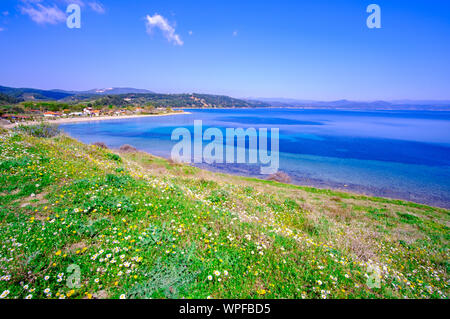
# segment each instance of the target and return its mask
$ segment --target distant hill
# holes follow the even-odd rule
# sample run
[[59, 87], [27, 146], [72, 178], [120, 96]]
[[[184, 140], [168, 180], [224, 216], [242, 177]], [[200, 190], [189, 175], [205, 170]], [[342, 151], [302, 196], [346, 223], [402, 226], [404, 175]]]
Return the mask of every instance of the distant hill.
[[[266, 107], [270, 105], [262, 102], [251, 102], [233, 98], [227, 96], [200, 94], [161, 94], [154, 93], [150, 94], [130, 94], [106, 95], [99, 99], [95, 100], [94, 105], [98, 105], [102, 106], [111, 105], [123, 106], [132, 105], [152, 105], [156, 107], [189, 108], [231, 108], [254, 107]], [[72, 99], [78, 97], [75, 96], [70, 98]]]
[[15, 88], [0, 86], [0, 93], [6, 94], [13, 97], [20, 98], [26, 100], [43, 100], [47, 99], [54, 100], [58, 100], [77, 95], [85, 96], [100, 95], [109, 95], [124, 94], [135, 93], [142, 94], [155, 93], [149, 90], [130, 88], [117, 88], [95, 89], [90, 90], [86, 91], [79, 91], [51, 90], [46, 90], [27, 88]]
[[0, 86], [0, 93], [5, 94], [16, 99], [21, 100], [59, 100], [68, 97], [74, 94], [63, 91], [53, 90], [44, 90], [28, 88], [12, 88], [8, 87]]
[[382, 110], [392, 110], [396, 109], [411, 110], [450, 110], [450, 101], [428, 100], [408, 100], [386, 101], [353, 101], [347, 100], [325, 101], [302, 100], [279, 98], [255, 98], [248, 101], [261, 101], [269, 104], [273, 107], [292, 107], [334, 109], [349, 109]]
[[13, 104], [25, 101], [57, 101], [70, 104], [87, 103], [98, 106], [106, 106], [113, 105], [123, 107], [133, 105], [133, 106], [150, 105], [157, 107], [166, 107], [179, 108], [183, 107], [206, 108], [227, 108], [250, 107], [265, 107], [270, 105], [268, 103], [257, 101], [252, 102], [227, 96], [203, 94], [160, 94], [147, 90], [131, 88], [120, 88], [98, 89], [83, 91], [45, 90], [26, 88], [13, 88], [0, 86], [0, 94], [5, 94], [2, 98], [3, 104]]
[[18, 103], [22, 101], [22, 100], [12, 97], [12, 96], [1, 93], [0, 94], [0, 105], [9, 105]]
[[441, 110], [450, 111], [450, 101], [443, 101], [423, 100], [419, 101], [409, 100], [383, 101], [352, 101], [346, 100], [326, 101], [301, 100], [281, 98], [264, 98], [238, 99], [227, 96], [206, 94], [159, 94], [145, 89], [127, 88], [117, 88], [95, 89], [83, 91], [45, 90], [29, 88], [15, 88], [0, 86], [0, 105], [15, 104], [24, 101], [58, 101], [71, 104], [84, 103], [89, 103], [100, 106], [113, 105], [120, 106], [137, 105], [151, 105], [155, 107], [196, 108], [232, 108], [255, 107], [291, 107], [325, 109], [352, 109], [375, 110]]
[[78, 94], [93, 94], [106, 95], [127, 94], [133, 93], [138, 94], [148, 94], [155, 93], [152, 91], [143, 89], [129, 88], [105, 88], [103, 89], [95, 89], [86, 91], [78, 92]]

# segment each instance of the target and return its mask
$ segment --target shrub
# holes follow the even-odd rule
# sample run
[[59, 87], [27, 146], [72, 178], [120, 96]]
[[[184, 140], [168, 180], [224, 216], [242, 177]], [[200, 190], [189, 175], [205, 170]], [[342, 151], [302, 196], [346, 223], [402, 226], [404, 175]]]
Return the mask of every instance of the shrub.
[[417, 217], [413, 215], [406, 213], [397, 212], [400, 218], [403, 223], [412, 224], [417, 224], [421, 223], [421, 220]]
[[100, 232], [111, 224], [110, 220], [106, 218], [102, 218], [97, 220], [92, 221], [92, 220], [88, 221], [88, 223], [80, 225], [78, 233], [83, 234], [93, 238], [93, 237], [97, 236]]
[[132, 153], [137, 152], [137, 149], [134, 147], [130, 145], [126, 144], [124, 145], [123, 145], [118, 149], [122, 152], [127, 153]]
[[291, 179], [289, 175], [283, 172], [280, 171], [276, 173], [269, 176], [267, 179], [271, 181], [274, 181], [282, 183], [287, 183], [285, 184], [291, 183], [292, 180]]
[[106, 183], [112, 186], [117, 188], [122, 187], [126, 185], [132, 181], [132, 179], [130, 176], [126, 175], [119, 176], [112, 174], [107, 174], [106, 179]]
[[109, 159], [119, 162], [123, 161], [122, 160], [117, 154], [109, 153], [108, 152], [107, 156]]
[[107, 145], [105, 143], [101, 142], [97, 142], [93, 143], [93, 145], [103, 149], [108, 149]]
[[132, 299], [167, 298], [179, 298], [182, 293], [193, 283], [197, 280], [200, 271], [195, 271], [192, 269], [193, 263], [190, 259], [193, 252], [194, 246], [191, 246], [190, 252], [186, 255], [172, 256], [165, 260], [159, 257], [151, 269], [147, 269], [143, 274], [148, 280], [142, 283], [135, 284], [129, 291], [127, 295]]
[[32, 125], [21, 125], [17, 127], [14, 129], [15, 131], [36, 137], [43, 138], [51, 138], [59, 135], [61, 132], [57, 125], [53, 125], [46, 123], [40, 123], [42, 124]]
[[102, 195], [97, 197], [96, 197], [85, 200], [80, 204], [81, 209], [87, 213], [91, 213], [95, 210], [104, 212], [108, 211], [113, 214], [122, 213], [126, 214], [134, 211], [135, 207], [128, 196], [122, 195], [113, 196], [111, 195]]
[[0, 163], [0, 170], [9, 170], [15, 168], [25, 167], [31, 163], [32, 162], [31, 158], [26, 157], [22, 157], [22, 158], [8, 160], [2, 161]]
[[214, 192], [213, 190], [208, 198], [212, 203], [218, 203], [227, 201], [227, 200], [229, 196], [228, 192], [227, 192], [224, 190], [215, 190]]
[[255, 189], [254, 188], [250, 186], [246, 186], [244, 189], [244, 192], [248, 195], [252, 195], [250, 194], [254, 193]]

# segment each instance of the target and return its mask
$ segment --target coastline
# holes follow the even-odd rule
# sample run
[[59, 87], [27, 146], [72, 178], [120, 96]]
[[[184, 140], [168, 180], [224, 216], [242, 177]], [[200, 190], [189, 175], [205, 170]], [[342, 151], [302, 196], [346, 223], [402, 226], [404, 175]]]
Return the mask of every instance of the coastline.
[[[338, 181], [322, 178], [314, 178], [315, 174], [302, 174], [294, 170], [282, 170], [290, 176], [292, 180], [291, 184], [303, 187], [310, 187], [318, 189], [352, 193], [352, 194], [373, 197], [387, 198], [391, 200], [399, 200], [448, 209], [450, 208], [450, 200], [440, 192], [435, 193], [431, 191], [427, 192], [420, 189], [410, 189], [403, 187], [394, 187], [394, 184], [378, 183], [376, 187], [372, 184], [352, 182], [344, 176]], [[247, 178], [257, 178], [262, 180], [266, 180], [266, 176], [262, 176], [258, 174], [259, 168], [254, 169], [249, 166], [242, 167], [238, 165], [226, 165], [226, 167], [217, 164], [213, 165], [192, 165], [210, 172], [217, 172]], [[145, 149], [140, 148], [140, 151], [153, 155], [169, 159], [166, 155], [163, 147], [160, 151], [157, 146]], [[108, 137], [104, 136], [105, 140], [87, 140], [88, 143], [95, 142], [104, 142], [108, 145]], [[128, 144], [122, 141], [118, 141], [111, 149], [118, 148], [121, 144]], [[77, 137], [71, 136], [82, 142], [84, 137], [82, 135]], [[128, 143], [129, 144], [139, 149], [139, 145], [133, 145], [133, 143]], [[182, 117], [177, 119], [184, 121]], [[189, 109], [184, 110], [189, 111]]]
[[89, 122], [110, 120], [114, 120], [129, 119], [145, 117], [159, 117], [177, 115], [186, 115], [191, 113], [184, 111], [179, 112], [174, 112], [159, 114], [134, 115], [114, 116], [85, 117], [75, 118], [68, 118], [48, 119], [44, 119], [40, 121], [30, 121], [20, 122], [8, 124], [2, 126], [3, 128], [10, 129], [16, 127], [20, 125], [31, 125], [43, 123], [56, 124], [63, 124], [74, 123]]
[[423, 112], [427, 111], [434, 112], [450, 112], [450, 107], [438, 107], [430, 108], [426, 107], [410, 108], [400, 108], [394, 107], [390, 108], [386, 107], [385, 108], [379, 107], [369, 108], [371, 107], [331, 107], [309, 106], [291, 106], [288, 105], [284, 106], [253, 106], [231, 107], [184, 107], [178, 108], [184, 110], [234, 110], [241, 109], [245, 110], [260, 109], [288, 109], [311, 110], [326, 110], [343, 111], [372, 112], [395, 111], [412, 112], [419, 111]]
[[[289, 171], [283, 171], [291, 177], [291, 182], [281, 184], [289, 185], [293, 187], [308, 188], [316, 189], [325, 192], [329, 191], [332, 192], [344, 193], [353, 196], [358, 196], [372, 198], [379, 198], [392, 201], [400, 201], [447, 210], [450, 209], [450, 201], [432, 195], [428, 196], [411, 192], [402, 191], [393, 189], [388, 186], [381, 188], [356, 184], [334, 182], [322, 179], [302, 176]], [[236, 165], [226, 168], [223, 166], [215, 164], [202, 164], [193, 165], [193, 166], [209, 172], [235, 176], [246, 179], [255, 179], [260, 181], [271, 182], [263, 175], [257, 173], [257, 170], [252, 171], [251, 167], [243, 168]], [[148, 151], [139, 151], [155, 156]], [[162, 157], [166, 160], [169, 158]]]
[[[349, 193], [355, 195], [384, 198], [392, 200], [399, 200], [446, 209], [450, 209], [450, 201], [442, 196], [438, 196], [433, 193], [426, 194], [407, 191], [400, 189], [394, 189], [388, 185], [384, 187], [375, 187], [364, 185], [348, 183], [348, 181], [342, 182], [334, 182], [329, 180], [316, 178], [309, 176], [299, 175], [291, 171], [284, 171], [291, 177], [292, 181], [290, 184], [302, 187], [310, 187], [318, 189]], [[132, 119], [141, 117], [164, 116], [187, 114], [191, 114], [188, 107], [182, 112], [174, 112], [162, 114], [110, 116], [71, 118], [65, 118], [43, 121], [44, 122], [59, 124], [88, 122], [127, 119]], [[243, 168], [238, 165], [233, 166], [221, 167], [221, 165], [193, 165], [212, 173], [220, 173], [243, 177], [244, 178], [255, 178], [266, 181], [265, 177], [260, 175], [250, 167]], [[10, 128], [22, 124], [35, 124], [41, 122], [24, 122], [10, 125], [5, 128]], [[158, 155], [146, 150], [139, 151], [155, 156], [159, 156], [168, 160], [169, 157]]]
[[[413, 203], [298, 186], [251, 178], [235, 177], [229, 174], [215, 174], [193, 167], [187, 167], [138, 152], [123, 151], [88, 145], [66, 135], [50, 138], [35, 137], [20, 132], [13, 134], [3, 131], [0, 140], [2, 168], [5, 184], [2, 191], [3, 211], [15, 216], [0, 224], [1, 239], [8, 244], [15, 237], [25, 250], [18, 250], [14, 256], [18, 263], [6, 263], [5, 274], [17, 274], [18, 265], [25, 264], [29, 257], [24, 251], [40, 250], [38, 238], [50, 248], [37, 255], [36, 265], [46, 265], [53, 262], [57, 265], [45, 274], [40, 267], [36, 270], [38, 281], [29, 281], [28, 275], [9, 282], [3, 281], [0, 291], [10, 290], [13, 298], [23, 299], [25, 282], [39, 293], [45, 287], [64, 294], [64, 298], [113, 298], [126, 293], [133, 299], [135, 285], [146, 285], [149, 279], [141, 274], [148, 271], [148, 266], [163, 259], [162, 266], [176, 269], [187, 262], [186, 255], [194, 255], [190, 270], [198, 272], [198, 284], [202, 285], [214, 275], [236, 285], [240, 296], [255, 297], [255, 285], [239, 285], [249, 278], [248, 267], [255, 273], [250, 278], [258, 280], [256, 272], [275, 274], [264, 278], [264, 287], [276, 288], [278, 298], [299, 298], [293, 289], [279, 290], [298, 281], [303, 285], [318, 279], [327, 280], [322, 286], [326, 289], [335, 282], [347, 284], [339, 287], [342, 298], [367, 297], [370, 290], [366, 289], [366, 268], [378, 260], [377, 267], [386, 266], [385, 278], [400, 278], [413, 283], [420, 281], [444, 292], [441, 298], [446, 298], [448, 277], [443, 264], [449, 211]], [[74, 262], [82, 269], [105, 267], [104, 253], [118, 250], [125, 256], [118, 262], [109, 262], [112, 273], [119, 274], [128, 264], [139, 276], [131, 281], [99, 272], [86, 272], [83, 280], [100, 284], [74, 290], [74, 294], [56, 279], [55, 273], [65, 272], [68, 262]], [[221, 299], [229, 297], [221, 286], [211, 284], [205, 293]], [[380, 291], [380, 298], [405, 298], [404, 288], [397, 291], [390, 289]], [[407, 296], [413, 298], [439, 296], [410, 290]], [[284, 276], [285, 270], [278, 267], [285, 260], [293, 276]], [[182, 297], [199, 297], [196, 287]], [[321, 277], [311, 278], [311, 270], [322, 269]], [[164, 237], [168, 229], [173, 232], [173, 241]], [[155, 233], [155, 239], [144, 237], [150, 231]], [[353, 292], [355, 285], [367, 290]], [[339, 276], [339, 280], [327, 281], [330, 276]], [[421, 265], [428, 265], [431, 270], [426, 273]], [[318, 297], [312, 292], [304, 298]], [[239, 263], [231, 268], [230, 260]], [[384, 262], [387, 255], [393, 262]], [[131, 246], [143, 250], [123, 248]], [[360, 275], [352, 275], [356, 268]], [[151, 244], [160, 239], [160, 245]], [[170, 219], [170, 228], [165, 227]], [[272, 297], [268, 291], [263, 294]], [[50, 281], [43, 277], [48, 274]]]

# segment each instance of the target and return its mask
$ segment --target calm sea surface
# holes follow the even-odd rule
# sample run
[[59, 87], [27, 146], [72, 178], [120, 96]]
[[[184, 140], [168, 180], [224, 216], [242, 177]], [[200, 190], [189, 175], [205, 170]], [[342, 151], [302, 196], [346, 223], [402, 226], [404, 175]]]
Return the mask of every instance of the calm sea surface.
[[[90, 122], [60, 125], [62, 129], [70, 135], [86, 143], [103, 142], [112, 148], [117, 148], [124, 144], [130, 144], [141, 150], [160, 156], [169, 157], [172, 147], [177, 141], [171, 141], [172, 130], [183, 126], [193, 132], [193, 120], [202, 120], [204, 130], [210, 127], [219, 127], [224, 133], [226, 128], [280, 128], [280, 169], [290, 175], [297, 184], [354, 191], [365, 194], [410, 200], [421, 203], [450, 208], [450, 112], [390, 111], [347, 111], [325, 110], [283, 109], [223, 109], [221, 110], [187, 110], [192, 114], [161, 117], [151, 117], [132, 119]], [[247, 164], [198, 164], [203, 168], [235, 174], [266, 178], [260, 174], [259, 166]]]

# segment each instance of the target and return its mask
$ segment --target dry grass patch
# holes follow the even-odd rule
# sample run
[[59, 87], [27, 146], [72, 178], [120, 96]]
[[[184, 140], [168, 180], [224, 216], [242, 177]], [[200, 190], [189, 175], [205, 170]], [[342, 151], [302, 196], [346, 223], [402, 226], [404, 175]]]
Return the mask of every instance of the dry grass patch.
[[19, 199], [20, 203], [20, 207], [23, 208], [30, 206], [32, 207], [36, 207], [40, 205], [43, 205], [48, 203], [48, 200], [44, 197], [49, 193], [47, 192], [43, 192], [34, 196], [30, 196], [25, 198]]

